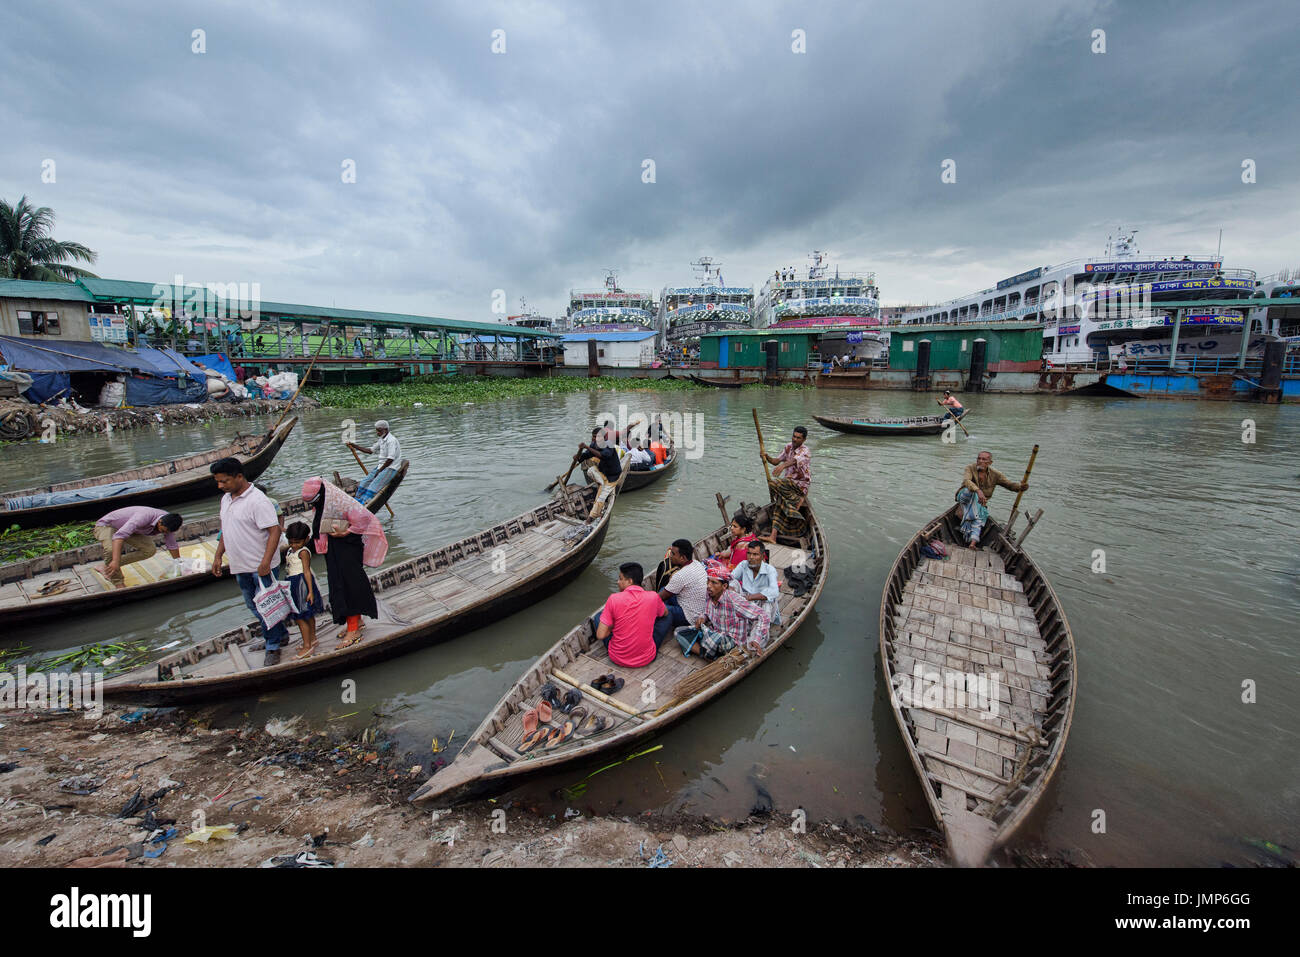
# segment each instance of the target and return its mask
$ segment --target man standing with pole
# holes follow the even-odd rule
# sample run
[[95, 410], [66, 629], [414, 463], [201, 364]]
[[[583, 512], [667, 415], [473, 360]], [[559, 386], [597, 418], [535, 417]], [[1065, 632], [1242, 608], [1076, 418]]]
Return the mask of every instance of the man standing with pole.
[[359, 484], [355, 496], [356, 500], [364, 504], [374, 497], [394, 477], [397, 466], [401, 459], [401, 446], [397, 438], [390, 431], [387, 420], [380, 420], [375, 423], [375, 428], [378, 439], [373, 449], [359, 446], [349, 441], [347, 445], [355, 453], [376, 454], [379, 463]]

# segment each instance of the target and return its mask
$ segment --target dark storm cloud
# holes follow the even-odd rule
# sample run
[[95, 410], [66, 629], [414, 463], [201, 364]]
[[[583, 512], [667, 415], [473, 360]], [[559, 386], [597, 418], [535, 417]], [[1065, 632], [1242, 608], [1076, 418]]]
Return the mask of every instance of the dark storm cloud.
[[[1291, 265], [1298, 146], [1286, 103], [1299, 78], [1285, 30], [1286, 7], [1259, 3], [1046, 4], [826, 4], [354, 5], [41, 5], [4, 12], [12, 59], [0, 83], [0, 116], [10, 134], [0, 146], [0, 196], [27, 194], [57, 210], [61, 233], [101, 250], [101, 275], [260, 281], [264, 297], [484, 318], [493, 288], [559, 312], [571, 285], [598, 285], [604, 265], [621, 265], [624, 284], [643, 289], [686, 281], [688, 261], [705, 251], [723, 259], [728, 283], [755, 283], [818, 245], [852, 269], [876, 268], [888, 302], [959, 294], [1031, 265], [1096, 253], [1117, 221], [1139, 226], [1151, 251], [1212, 248], [1221, 226], [1234, 265]], [[1248, 156], [1259, 164], [1259, 183], [1242, 185], [1239, 163]], [[58, 160], [58, 184], [41, 184], [40, 162]], [[942, 159], [957, 161], [957, 184], [940, 184]], [[492, 30], [505, 29], [507, 53], [491, 54]], [[206, 30], [206, 54], [191, 53], [193, 29]], [[1106, 54], [1089, 51], [1095, 28], [1106, 30]], [[356, 161], [357, 183], [339, 181], [344, 159]], [[791, 52], [794, 29], [805, 30], [807, 53]], [[642, 183], [642, 160], [655, 160], [656, 183]]]

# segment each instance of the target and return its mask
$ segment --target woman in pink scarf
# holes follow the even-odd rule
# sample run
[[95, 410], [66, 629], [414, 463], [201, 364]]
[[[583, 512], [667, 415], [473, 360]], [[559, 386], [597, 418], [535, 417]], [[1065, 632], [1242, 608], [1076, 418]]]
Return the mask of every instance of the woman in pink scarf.
[[388, 544], [379, 520], [367, 509], [336, 486], [319, 478], [311, 478], [304, 483], [303, 496], [314, 508], [312, 527], [316, 553], [325, 555], [330, 607], [335, 624], [346, 624], [346, 629], [339, 632], [339, 648], [347, 648], [363, 638], [361, 616], [376, 618], [378, 613], [374, 594], [363, 566], [379, 567], [386, 555]]

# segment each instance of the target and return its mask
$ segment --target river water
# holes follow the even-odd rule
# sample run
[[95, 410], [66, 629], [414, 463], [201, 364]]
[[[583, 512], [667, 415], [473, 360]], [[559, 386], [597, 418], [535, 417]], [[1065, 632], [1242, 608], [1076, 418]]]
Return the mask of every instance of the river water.
[[[901, 415], [925, 412], [926, 398], [902, 393], [703, 389], [686, 393], [611, 391], [442, 408], [383, 410], [413, 464], [386, 520], [394, 563], [535, 506], [599, 413], [676, 412], [699, 415], [698, 449], [665, 481], [621, 498], [602, 552], [578, 580], [548, 600], [487, 629], [358, 672], [268, 695], [222, 703], [230, 721], [303, 714], [313, 726], [356, 729], [379, 719], [413, 763], [428, 762], [433, 737], [458, 747], [525, 667], [610, 593], [619, 563], [635, 559], [652, 568], [673, 538], [698, 539], [721, 523], [713, 492], [750, 502], [765, 497], [750, 408], [758, 407], [771, 452], [801, 423], [809, 426], [814, 474], [811, 499], [828, 536], [831, 576], [812, 617], [775, 658], [727, 695], [650, 743], [662, 747], [587, 778], [607, 761], [527, 783], [510, 797], [558, 813], [568, 806], [632, 815], [652, 808], [735, 819], [770, 800], [783, 811], [802, 806], [810, 818], [880, 823], [899, 831], [934, 826], [885, 699], [878, 652], [878, 605], [888, 568], [911, 533], [950, 504], [963, 466], [988, 448], [996, 466], [1018, 479], [1034, 442], [1042, 446], [1024, 504], [1047, 511], [1027, 545], [1063, 601], [1078, 647], [1080, 693], [1063, 763], [1022, 837], [1097, 865], [1200, 865], [1276, 863], [1260, 842], [1300, 849], [1300, 565], [1296, 487], [1300, 472], [1300, 408], [1132, 399], [978, 396], [966, 421], [973, 437], [889, 439], [842, 435], [818, 426], [811, 414]], [[165, 642], [207, 636], [248, 617], [233, 583], [223, 582], [135, 606], [5, 635], [45, 652], [116, 637]], [[222, 422], [7, 447], [9, 487], [113, 470], [222, 443], [253, 423]], [[262, 480], [280, 498], [295, 495], [308, 474], [358, 472], [340, 437], [346, 416], [368, 424], [380, 412], [309, 411]], [[1004, 518], [1014, 496], [1001, 489], [993, 498], [993, 513]], [[181, 508], [188, 519], [214, 513], [215, 500]], [[358, 704], [341, 702], [340, 680], [356, 680]], [[556, 790], [581, 782], [586, 792], [567, 799]], [[1245, 419], [1255, 422], [1254, 442], [1242, 441]]]

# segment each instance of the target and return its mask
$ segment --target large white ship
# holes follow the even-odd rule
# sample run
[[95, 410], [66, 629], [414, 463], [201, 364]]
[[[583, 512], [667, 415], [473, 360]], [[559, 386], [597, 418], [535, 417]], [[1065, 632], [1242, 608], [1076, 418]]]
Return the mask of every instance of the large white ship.
[[[1246, 302], [1259, 287], [1254, 269], [1224, 269], [1219, 255], [1144, 256], [1137, 247], [1135, 231], [1120, 231], [1108, 241], [1104, 254], [1096, 260], [1075, 260], [1058, 265], [1036, 267], [1000, 281], [993, 287], [934, 305], [917, 308], [902, 316], [900, 324], [939, 324], [1011, 321], [1032, 321], [1043, 325], [1044, 357], [1054, 365], [1110, 360], [1120, 355], [1136, 358], [1169, 357], [1176, 348], [1179, 357], [1232, 355], [1239, 352], [1242, 326], [1251, 310]], [[1248, 344], [1249, 354], [1258, 355], [1274, 330], [1255, 328]], [[1242, 307], [1217, 305], [1195, 306], [1195, 301], [1242, 300]], [[1182, 312], [1177, 345], [1173, 341], [1172, 328], [1178, 312]], [[1162, 303], [1193, 303], [1189, 305], [1162, 307]]]
[[570, 303], [565, 318], [567, 331], [627, 331], [650, 330], [656, 331], [657, 310], [652, 293], [647, 291], [629, 291], [619, 288], [614, 270], [608, 270], [604, 289], [595, 291], [571, 291]]
[[669, 343], [675, 345], [696, 344], [701, 334], [751, 327], [754, 296], [753, 287], [728, 287], [721, 277], [721, 265], [706, 255], [691, 263], [697, 274], [697, 284], [687, 287], [664, 287], [661, 296], [662, 325]]

